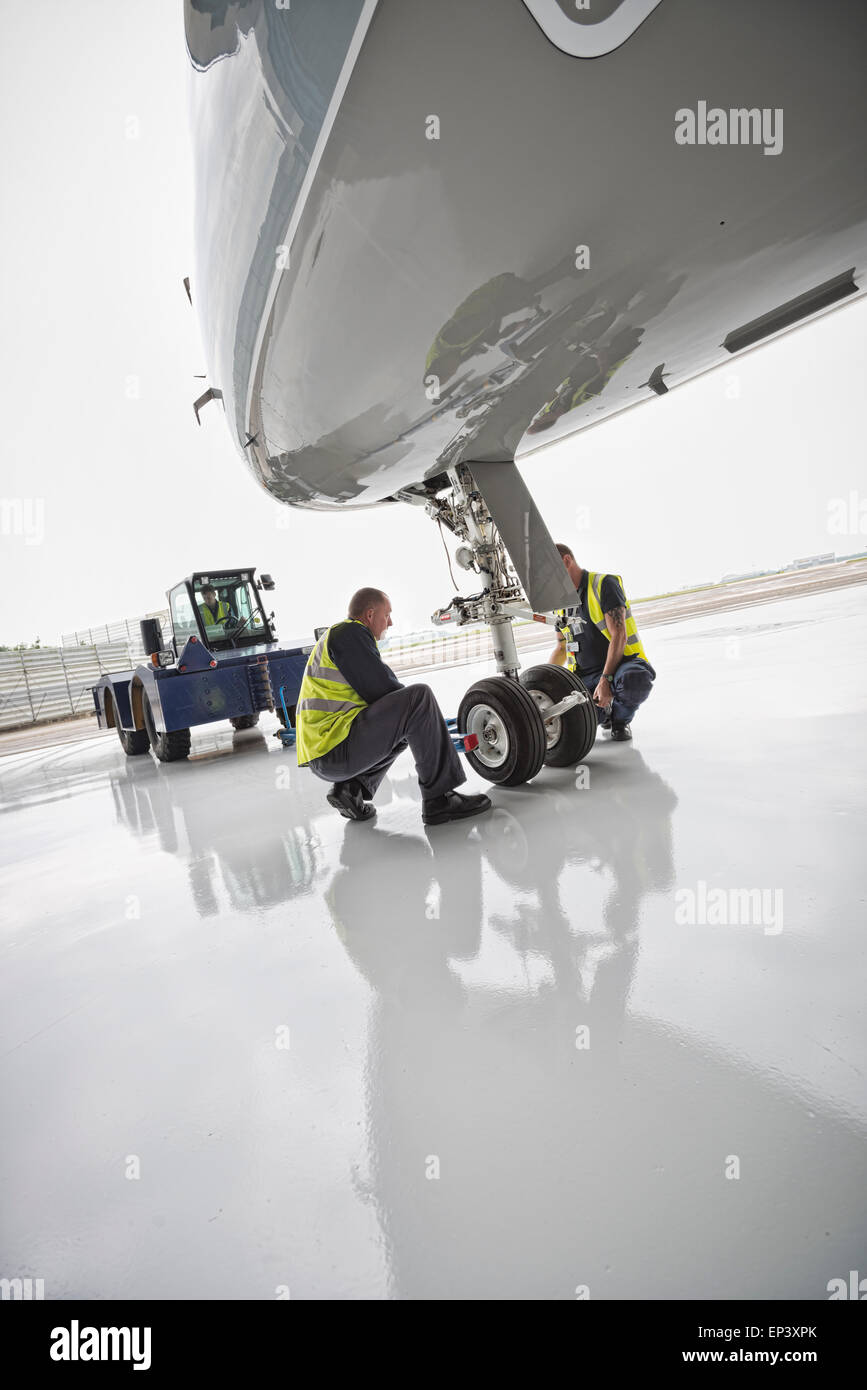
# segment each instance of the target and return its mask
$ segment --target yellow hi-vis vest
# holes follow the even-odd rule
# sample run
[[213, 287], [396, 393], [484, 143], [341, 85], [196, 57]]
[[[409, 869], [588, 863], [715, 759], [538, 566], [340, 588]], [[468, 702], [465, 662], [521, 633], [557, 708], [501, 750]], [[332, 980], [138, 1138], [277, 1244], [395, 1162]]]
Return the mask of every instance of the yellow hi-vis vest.
[[218, 599], [217, 612], [215, 617], [210, 608], [205, 604], [200, 604], [199, 609], [203, 619], [205, 626], [211, 626], [223, 622], [225, 618], [229, 616], [229, 605], [224, 601]]
[[348, 735], [352, 722], [368, 705], [346, 680], [331, 658], [329, 650], [329, 639], [334, 625], [320, 638], [308, 659], [296, 707], [296, 740], [298, 763], [301, 767], [324, 755], [344, 740]]
[[[601, 572], [597, 573], [592, 572], [588, 574], [587, 592], [587, 604], [590, 620], [609, 642], [610, 638], [601, 604], [601, 592], [602, 584], [607, 575]], [[639, 657], [647, 661], [647, 656], [639, 637], [637, 626], [631, 612], [621, 576], [614, 575], [626, 599], [626, 643], [622, 657]], [[556, 614], [564, 619], [564, 624], [558, 629], [568, 643], [573, 642], [573, 636], [568, 624], [567, 609], [559, 609]], [[567, 665], [570, 670], [577, 670], [577, 664], [573, 651], [567, 647]]]

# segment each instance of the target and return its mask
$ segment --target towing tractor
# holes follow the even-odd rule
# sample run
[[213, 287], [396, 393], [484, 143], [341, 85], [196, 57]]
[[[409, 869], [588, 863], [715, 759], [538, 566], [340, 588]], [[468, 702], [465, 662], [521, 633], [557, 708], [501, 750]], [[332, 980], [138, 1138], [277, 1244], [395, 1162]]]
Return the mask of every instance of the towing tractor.
[[132, 670], [106, 675], [91, 689], [99, 728], [114, 728], [128, 757], [153, 752], [162, 763], [185, 759], [190, 753], [192, 727], [228, 720], [237, 731], [255, 727], [263, 710], [275, 712], [288, 738], [294, 726], [294, 711], [312, 641], [277, 643], [274, 614], [265, 611], [262, 595], [276, 587], [270, 576], [249, 569], [196, 571], [167, 592], [171, 639], [166, 643], [159, 618], [146, 618], [140, 623], [145, 660]]

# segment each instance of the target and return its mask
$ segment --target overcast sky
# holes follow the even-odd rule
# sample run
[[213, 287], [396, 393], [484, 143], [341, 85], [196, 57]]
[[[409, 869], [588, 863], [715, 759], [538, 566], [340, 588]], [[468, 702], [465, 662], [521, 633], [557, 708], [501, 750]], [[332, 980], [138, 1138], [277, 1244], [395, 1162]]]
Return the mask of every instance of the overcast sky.
[[[38, 0], [26, 7], [1, 0], [4, 42], [0, 59], [0, 118], [3, 132], [2, 285], [0, 500], [5, 499], [0, 547], [0, 642], [57, 642], [62, 632], [162, 607], [166, 588], [193, 569], [250, 564], [274, 574], [281, 635], [304, 634], [343, 615], [348, 594], [363, 582], [386, 587], [399, 629], [417, 628], [453, 594], [437, 528], [420, 512], [399, 506], [361, 513], [314, 515], [282, 508], [258, 488], [234, 452], [219, 404], [208, 406], [197, 429], [190, 404], [202, 389], [203, 352], [181, 279], [191, 272], [191, 161], [187, 119], [187, 75], [180, 0]], [[864, 548], [867, 536], [829, 533], [829, 506], [864, 487], [867, 304], [861, 301], [570, 441], [544, 449], [527, 462], [523, 472], [557, 540], [567, 540], [587, 567], [619, 571], [632, 597], [831, 550], [844, 553]]]

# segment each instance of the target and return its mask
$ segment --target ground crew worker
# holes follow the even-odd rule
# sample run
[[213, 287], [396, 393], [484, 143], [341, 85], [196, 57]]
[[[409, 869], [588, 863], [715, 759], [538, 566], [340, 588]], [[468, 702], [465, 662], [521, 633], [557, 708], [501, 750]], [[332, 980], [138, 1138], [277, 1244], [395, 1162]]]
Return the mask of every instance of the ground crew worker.
[[376, 644], [391, 625], [391, 605], [388, 596], [377, 588], [359, 588], [350, 601], [347, 620], [336, 623], [322, 635], [308, 660], [296, 707], [297, 762], [333, 785], [326, 801], [350, 820], [367, 820], [376, 813], [371, 801], [385, 774], [399, 754], [409, 745], [415, 761], [422, 798], [422, 818], [426, 826], [461, 819], [488, 810], [492, 803], [486, 794], [462, 795], [453, 789], [467, 779], [436, 700], [428, 685], [402, 686], [380, 655]]
[[201, 595], [204, 602], [198, 605], [206, 628], [227, 622], [231, 624], [236, 622], [235, 616], [227, 602], [218, 598], [216, 590], [213, 586], [206, 586], [201, 590]]
[[599, 726], [609, 731], [613, 741], [626, 741], [632, 738], [630, 726], [638, 707], [648, 698], [656, 673], [646, 656], [619, 575], [584, 571], [576, 562], [572, 551], [566, 545], [557, 544], [565, 568], [577, 591], [577, 604], [557, 612], [563, 620], [557, 647], [550, 658], [550, 664], [567, 665], [577, 673], [590, 692], [599, 710]]

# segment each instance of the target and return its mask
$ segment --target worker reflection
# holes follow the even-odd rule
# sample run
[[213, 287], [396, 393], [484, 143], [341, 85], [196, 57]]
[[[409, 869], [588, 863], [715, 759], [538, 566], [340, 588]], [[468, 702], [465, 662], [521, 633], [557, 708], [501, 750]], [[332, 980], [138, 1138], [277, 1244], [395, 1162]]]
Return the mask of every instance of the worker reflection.
[[[389, 860], [389, 895], [397, 910], [382, 912], [382, 857], [370, 853], [369, 835], [347, 825], [339, 868], [322, 895], [347, 956], [371, 987], [366, 1086], [371, 1175], [365, 1191], [380, 1213], [396, 1295], [403, 1298], [474, 1297], [481, 1287], [499, 1297], [520, 1297], [533, 1288], [541, 1297], [574, 1286], [574, 1255], [599, 1215], [623, 1202], [615, 1175], [645, 1160], [614, 1119], [634, 1108], [635, 1060], [647, 1042], [646, 1021], [628, 1006], [639, 959], [639, 931], [650, 895], [669, 893], [674, 880], [671, 822], [677, 796], [636, 752], [627, 765], [593, 767], [593, 792], [549, 791], [541, 803], [530, 797], [517, 816], [501, 809], [446, 836], [382, 836]], [[419, 1155], [441, 1154], [447, 1183], [419, 1180]], [[578, 1024], [587, 1028], [592, 1047], [578, 1054], [574, 1036]], [[658, 1131], [669, 1129], [678, 1100], [667, 1107]], [[530, 1214], [529, 1221], [510, 1222], [509, 1209]]]
[[632, 737], [630, 726], [638, 708], [649, 696], [656, 673], [647, 657], [619, 575], [585, 571], [575, 560], [574, 554], [567, 545], [557, 545], [569, 578], [576, 587], [578, 603], [557, 611], [562, 620], [558, 644], [550, 658], [550, 664], [566, 665], [577, 673], [590, 692], [599, 711], [599, 726], [610, 732], [612, 741], [629, 741]]
[[[521, 957], [542, 956], [549, 961], [559, 994], [595, 1000], [608, 1021], [623, 1018], [637, 958], [638, 931], [646, 896], [669, 891], [674, 881], [672, 814], [678, 803], [674, 790], [635, 750], [627, 776], [601, 764], [593, 768], [592, 785], [601, 801], [589, 816], [580, 796], [552, 789], [554, 815], [527, 813], [520, 819], [500, 807], [478, 824], [447, 837], [430, 834], [425, 843], [405, 835], [389, 836], [390, 890], [402, 908], [396, 917], [381, 914], [374, 880], [381, 872], [381, 858], [369, 854], [369, 838], [348, 830], [341, 851], [341, 865], [324, 896], [345, 947], [370, 984], [387, 995], [393, 985], [404, 1011], [411, 998], [407, 983], [422, 954], [427, 964], [417, 972], [421, 992], [436, 959], [436, 974], [450, 961], [476, 959], [486, 926], [509, 943]], [[573, 893], [567, 869], [602, 876], [609, 886], [599, 915], [595, 892]], [[486, 864], [510, 890], [505, 911], [487, 905], [482, 884]], [[392, 784], [406, 794], [399, 778]]]
[[[637, 749], [630, 760], [627, 782], [610, 767], [593, 765], [592, 787], [603, 800], [588, 817], [580, 798], [554, 792], [556, 820], [545, 817], [517, 824], [499, 812], [481, 832], [485, 855], [515, 896], [516, 907], [511, 915], [490, 922], [521, 954], [541, 951], [550, 961], [558, 991], [586, 996], [602, 1032], [615, 1031], [625, 1014], [638, 957], [639, 926], [648, 894], [669, 892], [674, 881], [672, 816], [679, 800], [668, 782], [649, 767]], [[564, 871], [570, 866], [585, 866], [608, 883], [602, 910], [603, 940], [599, 940], [597, 916], [584, 905], [595, 896], [589, 892], [575, 899], [564, 890]]]
[[475, 815], [491, 807], [487, 795], [462, 795], [454, 789], [467, 779], [433, 692], [426, 684], [403, 687], [378, 653], [377, 643], [392, 624], [390, 599], [382, 590], [368, 587], [357, 590], [350, 601], [347, 619], [331, 626], [322, 636], [308, 659], [296, 707], [298, 763], [333, 785], [326, 799], [343, 817], [357, 821], [370, 819], [376, 812], [371, 802], [384, 776], [398, 755], [409, 746], [414, 758], [423, 799], [422, 816], [425, 824], [438, 824]]
[[203, 602], [198, 605], [206, 628], [219, 624], [232, 626], [237, 624], [237, 619], [228, 602], [219, 599], [214, 586], [205, 586], [201, 592]]
[[470, 950], [461, 952], [449, 929], [451, 918], [445, 906], [438, 882], [437, 866], [429, 844], [415, 835], [393, 834], [388, 835], [389, 895], [401, 905], [399, 912], [381, 912], [382, 857], [370, 854], [370, 839], [347, 827], [340, 855], [340, 866], [323, 894], [333, 924], [352, 963], [379, 996], [385, 1011], [410, 1009], [415, 1019], [444, 1012], [450, 1019], [460, 1010], [466, 992], [452, 966], [453, 957], [474, 958], [479, 949], [482, 916], [480, 895], [471, 891], [479, 853], [479, 842], [470, 842], [462, 885], [467, 891], [466, 913], [472, 918]]

